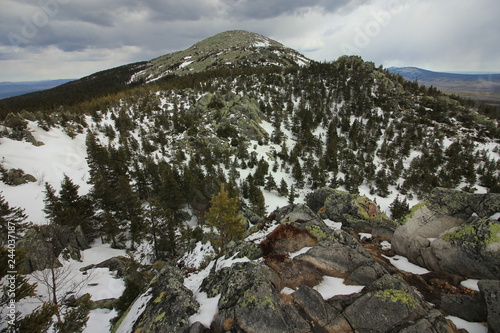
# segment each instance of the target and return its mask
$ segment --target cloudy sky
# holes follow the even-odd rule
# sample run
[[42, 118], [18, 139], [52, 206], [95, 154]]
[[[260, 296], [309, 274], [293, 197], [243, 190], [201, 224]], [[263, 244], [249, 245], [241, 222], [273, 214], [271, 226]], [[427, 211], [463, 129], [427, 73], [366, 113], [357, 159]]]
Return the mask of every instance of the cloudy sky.
[[356, 54], [383, 67], [398, 66], [415, 66], [437, 71], [483, 71], [500, 72], [500, 0], [257, 0], [0, 0], [0, 81], [25, 81], [82, 77], [98, 71], [133, 62], [148, 60], [164, 54], [184, 49], [203, 39], [227, 30], [243, 29], [270, 37], [316, 60], [332, 61], [344, 54]]

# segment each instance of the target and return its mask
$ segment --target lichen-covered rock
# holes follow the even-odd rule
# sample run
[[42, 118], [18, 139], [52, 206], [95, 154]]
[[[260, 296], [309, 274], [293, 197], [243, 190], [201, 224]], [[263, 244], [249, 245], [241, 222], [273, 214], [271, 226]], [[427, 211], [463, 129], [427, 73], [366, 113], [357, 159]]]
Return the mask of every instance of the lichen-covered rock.
[[[430, 194], [428, 200], [412, 208], [410, 213], [405, 220], [405, 224], [397, 228], [392, 239], [392, 249], [397, 253], [406, 257], [412, 262], [425, 267], [433, 271], [439, 271], [483, 279], [490, 279], [500, 276], [500, 222], [488, 218], [497, 208], [497, 194], [483, 194], [475, 195], [456, 191], [437, 189]], [[471, 217], [471, 213], [482, 217]]]
[[498, 212], [500, 212], [500, 193], [475, 194], [443, 188], [435, 188], [429, 195], [428, 199], [432, 206], [439, 209], [443, 213], [447, 215], [466, 220], [474, 213], [481, 217], [489, 217]]
[[189, 111], [193, 116], [204, 118], [213, 125], [217, 135], [222, 138], [236, 137], [241, 136], [247, 140], [263, 140], [268, 138], [268, 133], [259, 125], [264, 117], [256, 100], [254, 100], [246, 96], [241, 96], [233, 93], [229, 93], [222, 96], [207, 94], [201, 97], [193, 107]]
[[62, 255], [75, 260], [81, 260], [80, 251], [89, 248], [81, 227], [72, 228], [55, 224], [48, 225], [36, 226], [29, 229], [23, 238], [17, 242], [17, 248], [26, 250], [26, 261], [23, 265], [23, 272], [28, 273], [35, 271], [53, 267], [57, 267], [61, 265], [57, 258]]
[[425, 316], [429, 312], [430, 308], [425, 302], [405, 281], [400, 278], [389, 275], [385, 275], [365, 289], [364, 294], [346, 308], [344, 315], [355, 331], [364, 332], [389, 332], [405, 325]]
[[267, 266], [253, 262], [236, 263], [213, 274], [203, 281], [201, 289], [210, 297], [220, 296], [219, 305], [219, 311], [214, 320], [213, 326], [214, 332], [222, 332], [230, 330], [255, 333], [304, 332], [308, 325], [304, 320], [300, 320], [296, 312], [289, 308], [286, 312], [281, 306], [279, 290], [282, 288], [279, 276]]
[[487, 309], [487, 321], [490, 328], [495, 333], [500, 333], [500, 280], [483, 280], [478, 282], [478, 286], [485, 300]]
[[[199, 305], [194, 298], [192, 292], [183, 285], [183, 276], [181, 272], [177, 267], [168, 265], [152, 281], [149, 286], [147, 291], [142, 295], [131, 305], [129, 309], [120, 319], [115, 328], [115, 332], [160, 332], [183, 333], [189, 329], [189, 317], [197, 312]], [[142, 301], [140, 308], [135, 305]], [[147, 297], [142, 297], [146, 294]]]
[[344, 332], [348, 332], [352, 329], [345, 320], [345, 319], [339, 312], [335, 310], [323, 300], [322, 296], [316, 291], [306, 286], [305, 285], [292, 294], [295, 305], [302, 314], [311, 324], [312, 331], [323, 330], [327, 332], [338, 332], [339, 328], [343, 326]]
[[329, 188], [323, 188], [311, 193], [307, 197], [306, 202], [309, 207], [323, 218], [327, 218], [337, 222], [341, 222], [345, 225], [360, 230], [370, 230], [375, 227], [385, 227], [391, 230], [395, 230], [398, 224], [380, 211], [376, 203], [363, 196], [358, 195]]

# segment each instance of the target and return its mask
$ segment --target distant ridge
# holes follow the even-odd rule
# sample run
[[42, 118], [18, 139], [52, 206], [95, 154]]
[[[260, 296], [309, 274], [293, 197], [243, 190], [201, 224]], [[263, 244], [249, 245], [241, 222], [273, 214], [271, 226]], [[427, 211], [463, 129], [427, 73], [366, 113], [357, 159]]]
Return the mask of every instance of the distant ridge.
[[489, 104], [500, 106], [500, 74], [466, 74], [454, 73], [436, 72], [414, 67], [392, 67], [387, 69], [389, 72], [403, 76], [407, 80], [413, 81], [417, 80], [419, 84], [427, 86], [433, 86], [440, 90], [449, 93], [457, 94], [475, 100]]
[[16, 82], [0, 82], [0, 99], [21, 95], [32, 92], [44, 90], [56, 87], [65, 83], [75, 80], [76, 79], [59, 79], [55, 80], [30, 81]]

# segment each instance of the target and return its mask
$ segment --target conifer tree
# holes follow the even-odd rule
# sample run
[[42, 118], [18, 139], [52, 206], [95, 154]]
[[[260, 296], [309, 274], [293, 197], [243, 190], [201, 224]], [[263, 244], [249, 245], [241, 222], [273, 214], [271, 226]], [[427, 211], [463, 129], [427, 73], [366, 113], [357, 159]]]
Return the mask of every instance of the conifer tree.
[[265, 190], [269, 191], [269, 192], [277, 189], [277, 185], [274, 179], [274, 178], [271, 173], [268, 173], [265, 180]]
[[94, 212], [90, 198], [87, 196], [80, 196], [78, 193], [79, 186], [73, 183], [71, 179], [66, 174], [61, 184], [61, 189], [58, 196], [53, 187], [46, 182], [45, 189], [46, 198], [44, 199], [45, 205], [44, 211], [46, 215], [53, 223], [73, 227], [81, 226], [87, 239], [90, 241], [95, 237]]
[[220, 189], [218, 194], [213, 196], [211, 200], [211, 206], [205, 216], [207, 226], [216, 230], [211, 235], [213, 245], [217, 248], [218, 253], [223, 254], [226, 246], [230, 241], [235, 240], [243, 239], [245, 232], [245, 228], [242, 217], [239, 214], [239, 207], [238, 198], [229, 196], [224, 184], [221, 184]]
[[280, 184], [279, 188], [278, 189], [278, 193], [282, 196], [288, 196], [288, 185], [286, 181], [282, 178]]
[[290, 204], [294, 204], [295, 200], [298, 196], [298, 195], [295, 190], [295, 186], [293, 185], [292, 185], [289, 192], [288, 199], [288, 203]]
[[395, 220], [399, 221], [404, 217], [410, 212], [409, 208], [409, 204], [407, 203], [407, 199], [400, 200], [399, 195], [399, 193], [394, 200], [390, 205], [389, 208], [391, 213], [391, 217]]

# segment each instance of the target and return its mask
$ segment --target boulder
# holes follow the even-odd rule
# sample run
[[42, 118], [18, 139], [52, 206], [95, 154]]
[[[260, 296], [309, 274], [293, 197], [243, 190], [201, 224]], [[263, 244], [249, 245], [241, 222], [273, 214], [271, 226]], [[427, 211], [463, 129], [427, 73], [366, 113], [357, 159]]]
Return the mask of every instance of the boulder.
[[38, 270], [42, 270], [53, 267], [59, 267], [61, 264], [58, 259], [59, 255], [67, 256], [68, 259], [81, 260], [80, 251], [89, 248], [81, 227], [72, 228], [55, 224], [48, 225], [36, 226], [28, 230], [23, 238], [17, 242], [17, 248], [25, 250], [27, 259], [22, 268], [24, 273], [29, 273]]
[[275, 272], [267, 266], [253, 262], [235, 263], [231, 266], [212, 273], [202, 284], [201, 290], [207, 293], [208, 297], [214, 297], [220, 295], [219, 304], [219, 311], [212, 325], [213, 332], [236, 331], [261, 333], [298, 332], [307, 332], [309, 325], [300, 317], [295, 309], [291, 307], [281, 307], [281, 296], [279, 292], [282, 286], [279, 278]]
[[355, 331], [364, 332], [389, 332], [405, 325], [421, 318], [427, 314], [429, 307], [425, 302], [406, 282], [400, 278], [386, 275], [364, 290], [364, 294], [345, 309], [344, 315]]
[[327, 218], [336, 222], [342, 222], [344, 226], [351, 227], [357, 230], [371, 232], [372, 229], [378, 227], [384, 227], [390, 230], [395, 230], [398, 224], [380, 211], [376, 203], [368, 199], [367, 197], [354, 194], [329, 188], [322, 188], [311, 193], [307, 196], [306, 201], [307, 205], [322, 218]]
[[148, 287], [147, 291], [140, 295], [118, 322], [115, 328], [116, 332], [128, 331], [129, 332], [162, 332], [183, 333], [189, 330], [189, 317], [197, 312], [199, 305], [194, 298], [192, 292], [183, 285], [183, 276], [180, 270], [176, 266], [167, 265], [162, 270], [152, 281]]
[[498, 204], [499, 195], [495, 194], [472, 194], [442, 189], [436, 189], [431, 193], [426, 201], [413, 207], [410, 214], [404, 219], [404, 225], [397, 228], [392, 238], [392, 250], [398, 254], [405, 256], [412, 262], [433, 271], [464, 275], [471, 278], [490, 279], [500, 276], [500, 263], [497, 259], [500, 255], [500, 222], [487, 218], [499, 209]]
[[500, 333], [500, 280], [483, 280], [478, 282], [478, 286], [484, 298], [486, 303], [487, 313], [487, 322], [492, 332], [496, 333]]
[[470, 295], [445, 295], [441, 300], [441, 309], [449, 315], [458, 317], [470, 322], [485, 322], [487, 319], [487, 311], [486, 306], [484, 301], [478, 297]]
[[326, 303], [318, 292], [307, 286], [303, 286], [292, 294], [295, 305], [302, 315], [308, 322], [312, 323], [311, 327], [313, 332], [319, 330], [323, 330], [327, 332], [338, 332], [341, 327], [348, 330], [346, 332], [352, 331], [350, 326], [339, 312], [334, 310], [330, 305]]

